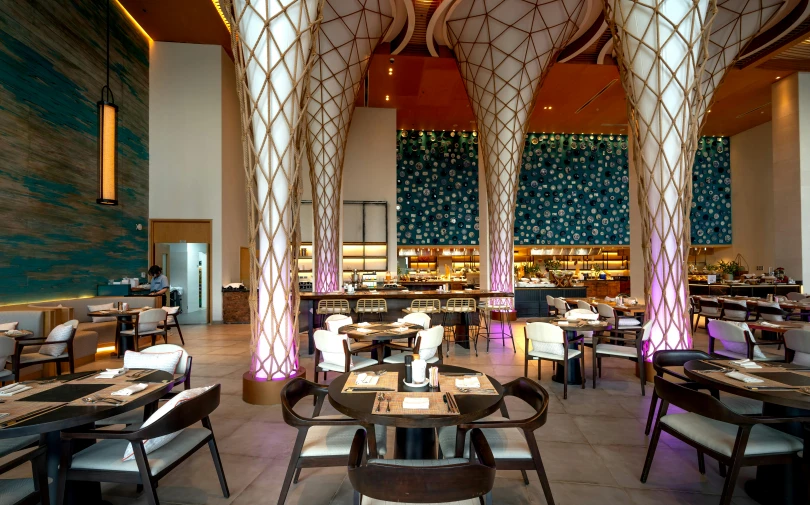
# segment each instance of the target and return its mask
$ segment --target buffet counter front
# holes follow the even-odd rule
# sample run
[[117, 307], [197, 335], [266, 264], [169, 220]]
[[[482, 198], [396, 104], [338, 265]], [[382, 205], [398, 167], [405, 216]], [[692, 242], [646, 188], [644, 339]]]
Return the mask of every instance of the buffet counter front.
[[518, 318], [533, 317], [543, 317], [548, 315], [548, 305], [546, 299], [547, 296], [567, 298], [586, 297], [587, 291], [585, 286], [576, 286], [572, 287], [515, 287], [515, 306]]

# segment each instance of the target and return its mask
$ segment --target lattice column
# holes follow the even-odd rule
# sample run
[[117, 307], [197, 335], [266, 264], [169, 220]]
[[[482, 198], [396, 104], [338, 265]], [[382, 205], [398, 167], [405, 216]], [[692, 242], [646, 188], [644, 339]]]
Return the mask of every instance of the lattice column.
[[629, 121], [633, 137], [634, 163], [639, 179], [639, 194], [645, 267], [645, 290], [648, 320], [653, 321], [652, 337], [647, 350], [648, 356], [658, 349], [691, 348], [686, 263], [689, 245], [689, 213], [691, 194], [691, 164], [697, 144], [698, 132], [698, 111], [702, 100], [701, 75], [707, 56], [707, 41], [716, 7], [715, 0], [605, 0], [606, 18], [612, 29], [620, 72], [627, 97]]
[[313, 41], [318, 31], [320, 0], [225, 0], [225, 10], [232, 27], [232, 41], [242, 113], [242, 126], [249, 212], [251, 262], [250, 297], [252, 337], [251, 343], [252, 363], [250, 373], [253, 379], [285, 379], [298, 373], [297, 342], [298, 313], [297, 256], [300, 168], [309, 74], [314, 57]]
[[514, 228], [517, 182], [528, 119], [533, 109], [538, 91], [547, 72], [559, 53], [577, 30], [585, 11], [585, 0], [524, 1], [520, 0], [504, 0], [488, 2], [481, 0], [462, 0], [446, 20], [450, 47], [454, 51], [479, 130], [479, 156], [485, 171], [488, 207], [490, 279], [490, 289], [508, 292], [513, 292], [513, 266]]
[[314, 226], [313, 261], [315, 292], [337, 291], [342, 283], [339, 260], [340, 206], [344, 156], [348, 133], [360, 85], [365, 77], [372, 54], [393, 20], [392, 3], [388, 0], [325, 0], [318, 39], [318, 56], [312, 69], [310, 81], [311, 99], [308, 106], [308, 157], [312, 187]]

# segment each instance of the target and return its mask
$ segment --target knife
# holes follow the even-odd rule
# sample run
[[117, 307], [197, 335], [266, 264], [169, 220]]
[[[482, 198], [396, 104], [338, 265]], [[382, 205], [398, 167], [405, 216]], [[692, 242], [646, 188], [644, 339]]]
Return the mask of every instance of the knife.
[[440, 372], [440, 375], [451, 377], [470, 377], [481, 376], [484, 374], [479, 372], [475, 373], [450, 373]]
[[452, 410], [456, 411], [454, 412], [456, 413], [460, 413], [459, 408], [454, 397], [451, 393], [447, 393], [448, 400], [452, 406]]
[[363, 387], [350, 387], [345, 390], [347, 392], [367, 391], [372, 392], [385, 391], [394, 392], [396, 389], [388, 388]]

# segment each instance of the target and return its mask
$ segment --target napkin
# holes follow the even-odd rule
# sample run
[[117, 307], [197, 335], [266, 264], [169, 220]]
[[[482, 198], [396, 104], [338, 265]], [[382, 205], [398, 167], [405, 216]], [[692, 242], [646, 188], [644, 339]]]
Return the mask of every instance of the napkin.
[[124, 374], [128, 372], [128, 369], [124, 368], [119, 368], [117, 369], [107, 369], [99, 375], [94, 378], [99, 379], [109, 379], [117, 377]]
[[728, 377], [747, 383], [761, 383], [765, 380], [746, 375], [738, 372], [731, 372], [724, 374]]
[[359, 322], [354, 325], [360, 327], [368, 326], [371, 324], [368, 322]]
[[135, 384], [120, 390], [111, 393], [112, 396], [129, 396], [136, 393], [142, 391], [148, 387], [148, 384], [144, 383], [138, 383], [140, 384]]
[[430, 409], [429, 398], [420, 398], [408, 397], [403, 400], [403, 409], [418, 409], [425, 410]]
[[762, 326], [778, 328], [780, 326], [775, 324], [774, 324], [765, 320], [759, 322]]
[[392, 326], [402, 326], [407, 323], [402, 319], [399, 319], [395, 322], [391, 323]]
[[23, 384], [14, 384], [0, 388], [0, 396], [12, 396], [19, 393], [32, 389], [32, 386], [27, 386]]
[[456, 388], [480, 388], [481, 386], [478, 377], [466, 377], [464, 378], [459, 378], [455, 380]]
[[356, 376], [355, 385], [376, 385], [379, 379], [379, 376], [366, 374], [367, 373], [361, 373]]
[[365, 334], [373, 332], [372, 331], [372, 330], [364, 328], [359, 328], [355, 331], [358, 333], [362, 333]]
[[758, 369], [763, 367], [759, 365], [755, 362], [751, 360], [747, 359], [742, 359], [744, 360], [732, 361], [731, 363], [738, 366], [749, 369]]
[[418, 294], [423, 294], [423, 292], [421, 291], [416, 291], [413, 293]]

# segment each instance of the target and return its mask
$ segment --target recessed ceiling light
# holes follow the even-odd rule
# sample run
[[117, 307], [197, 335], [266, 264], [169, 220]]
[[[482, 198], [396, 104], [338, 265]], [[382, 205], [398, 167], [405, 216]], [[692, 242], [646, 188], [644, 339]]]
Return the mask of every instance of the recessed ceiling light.
[[777, 80], [781, 79], [781, 76], [777, 76], [776, 79]]
[[390, 97], [389, 99], [389, 95], [386, 95], [385, 97], [385, 101], [389, 101]]
[[707, 110], [707, 113], [710, 113], [711, 111], [712, 110]]

